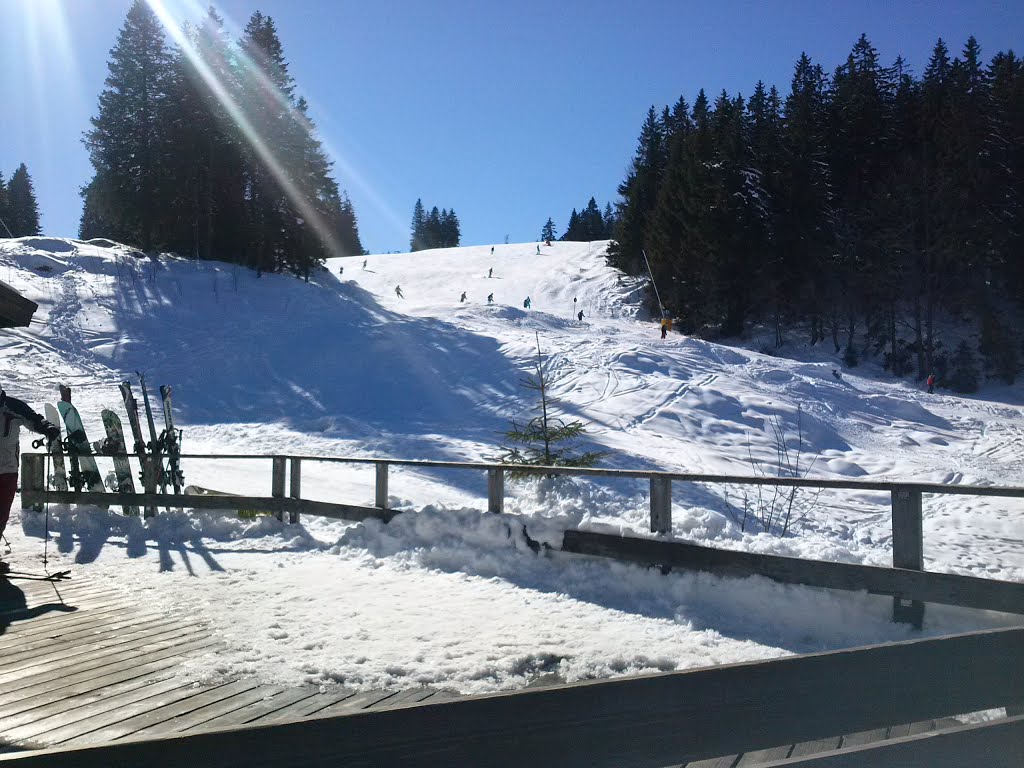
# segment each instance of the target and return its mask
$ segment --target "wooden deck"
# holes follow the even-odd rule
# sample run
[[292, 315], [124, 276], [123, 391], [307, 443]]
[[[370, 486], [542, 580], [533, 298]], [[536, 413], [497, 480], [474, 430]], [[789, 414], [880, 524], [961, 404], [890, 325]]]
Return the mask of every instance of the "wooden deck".
[[[217, 648], [221, 644], [206, 626], [192, 617], [170, 616], [144, 604], [125, 589], [74, 578], [58, 582], [0, 579], [0, 752], [103, 744], [126, 738], [160, 737], [240, 725], [262, 725], [451, 700], [459, 694], [425, 687], [402, 690], [360, 692], [332, 688], [323, 693], [316, 687], [291, 688], [263, 685], [249, 679], [213, 685], [184, 684], [174, 673], [187, 657]], [[918, 723], [689, 763], [690, 768], [737, 768], [935, 730], [936, 721]], [[948, 719], [937, 725], [960, 725]]]
[[450, 692], [426, 687], [366, 692], [333, 688], [324, 694], [316, 687], [286, 688], [242, 680], [203, 686], [184, 683], [175, 677], [178, 666], [191, 655], [216, 649], [219, 643], [206, 626], [192, 617], [170, 616], [143, 605], [121, 588], [98, 586], [73, 578], [64, 581], [0, 580], [0, 753], [55, 746], [75, 746], [104, 743], [127, 737], [145, 737], [237, 725], [260, 724], [389, 707], [457, 696]]

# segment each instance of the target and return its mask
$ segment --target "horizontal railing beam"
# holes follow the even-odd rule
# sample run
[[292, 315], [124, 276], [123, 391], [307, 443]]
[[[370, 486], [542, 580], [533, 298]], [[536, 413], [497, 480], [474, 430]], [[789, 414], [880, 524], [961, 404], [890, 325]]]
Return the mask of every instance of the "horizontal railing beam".
[[[1024, 498], [1024, 487], [961, 485], [899, 481], [832, 480], [823, 478], [801, 478], [680, 473], [662, 471], [514, 465], [482, 462], [457, 462], [422, 460], [405, 460], [386, 458], [303, 456], [271, 454], [259, 455], [233, 454], [181, 454], [180, 459], [225, 460], [270, 460], [282, 458], [327, 463], [370, 464], [386, 463], [390, 465], [422, 469], [502, 470], [529, 475], [556, 475], [635, 479], [660, 479], [683, 482], [699, 482], [715, 484], [733, 484], [891, 492], [896, 489], [933, 494], [1009, 497]], [[120, 454], [135, 458], [138, 454]]]
[[713, 548], [684, 542], [597, 533], [588, 531], [568, 530], [563, 533], [562, 551], [573, 553], [608, 557], [649, 566], [674, 567], [703, 571], [730, 577], [762, 576], [779, 582], [824, 588], [866, 592], [929, 602], [1024, 614], [1024, 583], [992, 580], [953, 574], [813, 560]]
[[229, 494], [206, 495], [194, 494], [127, 494], [85, 491], [31, 491], [25, 490], [21, 501], [27, 506], [35, 503], [88, 504], [99, 506], [122, 505], [153, 505], [199, 509], [232, 510], [276, 515], [279, 511], [294, 512], [355, 521], [374, 518], [387, 522], [395, 516], [396, 511], [363, 506], [303, 499], [268, 497], [253, 497]]
[[480, 768], [520, 768], [526, 764], [567, 768], [652, 768], [991, 708], [1024, 698], [1024, 676], [1019, 673], [1024, 654], [1024, 628], [1011, 628], [685, 671], [570, 685], [332, 717], [312, 718], [276, 725], [233, 728], [147, 740], [122, 740], [97, 746], [0, 755], [0, 761], [27, 768], [74, 765], [78, 768], [141, 765], [151, 768], [192, 768], [196, 765], [244, 765], [250, 768], [274, 768], [299, 764], [311, 768], [345, 765], [400, 765], [412, 768], [470, 765]]

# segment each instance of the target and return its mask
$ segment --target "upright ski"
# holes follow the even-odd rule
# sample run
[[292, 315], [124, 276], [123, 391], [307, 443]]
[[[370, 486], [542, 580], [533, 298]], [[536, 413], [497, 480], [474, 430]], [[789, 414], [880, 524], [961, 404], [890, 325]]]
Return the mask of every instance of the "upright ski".
[[160, 486], [162, 493], [166, 493], [167, 483], [167, 478], [163, 468], [162, 449], [162, 442], [157, 434], [149, 399], [144, 375], [141, 371], [137, 371], [140, 382], [149, 431], [151, 439], [148, 448], [154, 458], [157, 469], [157, 481]]
[[171, 385], [160, 385], [159, 390], [161, 396], [165, 423], [165, 429], [163, 440], [167, 452], [170, 477], [175, 494], [179, 494], [184, 484], [184, 477], [180, 465], [180, 453], [181, 431], [174, 428], [171, 406]]
[[[134, 442], [134, 451], [139, 457], [141, 465], [145, 468], [146, 443], [144, 439], [140, 421], [138, 405], [131, 390], [131, 385], [129, 381], [124, 381], [119, 386], [125, 405]], [[156, 513], [156, 505], [147, 505], [145, 509], [145, 514], [148, 518]], [[139, 476], [144, 489], [148, 487], [144, 471]]]
[[[135, 494], [131, 467], [127, 457], [122, 426], [119, 417], [113, 410], [103, 409], [101, 414], [107, 436], [106, 446], [113, 458], [116, 480], [116, 492]], [[123, 510], [125, 515], [138, 516], [140, 510], [137, 506], [125, 504]]]
[[[67, 472], [62, 447], [62, 441], [58, 439], [53, 441], [48, 447], [53, 465], [53, 475], [48, 479], [54, 490], [61, 491], [68, 490]], [[62, 420], [56, 407], [50, 403], [45, 403], [44, 408], [45, 419], [59, 428]]]

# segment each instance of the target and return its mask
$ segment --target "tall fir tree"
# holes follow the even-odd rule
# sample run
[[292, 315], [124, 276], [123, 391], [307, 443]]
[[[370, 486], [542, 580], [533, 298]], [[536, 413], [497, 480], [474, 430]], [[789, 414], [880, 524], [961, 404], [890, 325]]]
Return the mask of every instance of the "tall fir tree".
[[422, 200], [418, 198], [414, 207], [411, 227], [410, 250], [414, 252], [427, 248], [426, 241], [426, 215]]
[[9, 237], [5, 223], [8, 217], [7, 194], [6, 184], [2, 172], [0, 172], [0, 237]]
[[641, 251], [645, 248], [645, 236], [651, 214], [655, 207], [667, 160], [665, 129], [662, 119], [652, 106], [642, 127], [637, 149], [625, 180], [619, 186], [618, 191], [622, 198], [619, 207], [615, 239], [608, 249], [608, 258], [611, 263], [627, 271], [638, 272], [643, 264]]
[[453, 208], [442, 214], [441, 227], [443, 235], [442, 239], [443, 247], [458, 247], [461, 239], [460, 222]]
[[556, 239], [556, 232], [554, 223], [552, 218], [550, 216], [542, 228], [541, 235], [541, 241], [550, 242]]
[[6, 213], [5, 222], [13, 237], [21, 237], [41, 234], [39, 212], [33, 184], [26, 165], [22, 163], [15, 171], [6, 187]]
[[[90, 213], [90, 219], [109, 223], [114, 230], [103, 234], [138, 244], [146, 250], [162, 245], [164, 234], [158, 226], [159, 212], [169, 199], [171, 192], [167, 171], [168, 151], [162, 117], [165, 113], [170, 61], [161, 24], [145, 0], [134, 0], [111, 52], [105, 88], [100, 96], [98, 113], [84, 139], [96, 175], [85, 188], [85, 211]], [[82, 237], [91, 234], [82, 227]]]

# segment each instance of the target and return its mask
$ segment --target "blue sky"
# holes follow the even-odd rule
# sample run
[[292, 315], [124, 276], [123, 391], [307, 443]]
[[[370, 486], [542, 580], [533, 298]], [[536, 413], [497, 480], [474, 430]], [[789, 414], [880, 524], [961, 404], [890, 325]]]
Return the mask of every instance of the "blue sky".
[[[570, 211], [595, 196], [601, 205], [615, 198], [648, 106], [671, 104], [682, 94], [691, 102], [699, 88], [748, 95], [759, 78], [787, 93], [793, 67], [802, 50], [830, 71], [843, 60], [859, 35], [865, 32], [887, 64], [900, 53], [920, 73], [938, 36], [956, 53], [972, 33], [978, 38], [986, 61], [1000, 49], [1024, 53], [1024, 3], [1018, 2], [715, 2], [539, 2], [348, 0], [220, 0], [214, 4], [238, 31], [256, 9], [274, 18], [293, 75], [335, 163], [335, 175], [354, 203], [364, 245], [372, 252], [407, 249], [413, 205], [419, 196], [427, 206], [453, 207], [461, 218], [463, 245], [536, 240], [548, 215], [564, 231]], [[110, 51], [132, 0], [0, 0], [0, 109], [0, 169], [7, 179], [21, 161], [33, 175], [46, 235], [75, 236], [81, 209], [78, 191], [92, 176], [81, 138], [96, 110]], [[196, 19], [208, 3], [203, 0], [162, 0], [177, 16]]]

